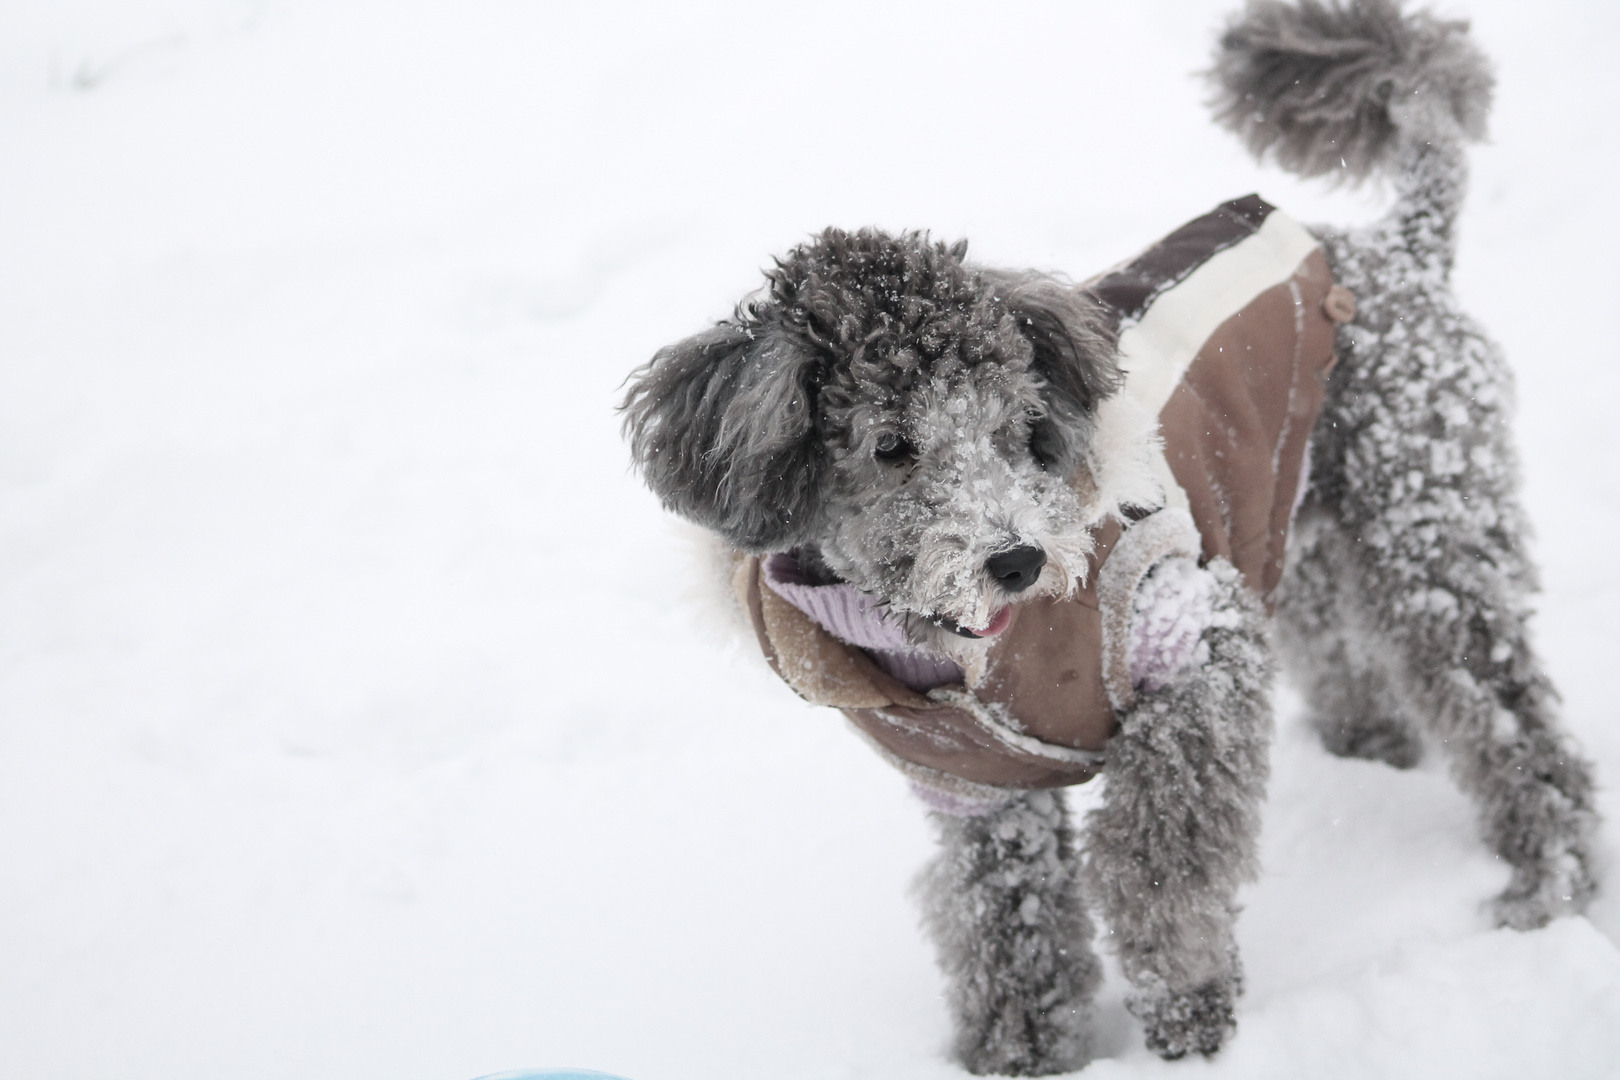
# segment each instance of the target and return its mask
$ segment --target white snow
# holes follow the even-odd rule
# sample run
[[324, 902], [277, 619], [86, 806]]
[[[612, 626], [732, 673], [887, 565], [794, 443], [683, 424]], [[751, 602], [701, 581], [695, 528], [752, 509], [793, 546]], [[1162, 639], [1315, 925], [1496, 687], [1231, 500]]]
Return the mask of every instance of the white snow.
[[[1254, 165], [1205, 118], [1196, 71], [1229, 0], [1148, 0], [1127, 4], [529, 4], [483, 0], [12, 0], [0, 8], [0, 1075], [3, 1079], [458, 1080], [524, 1066], [574, 1064], [647, 1080], [953, 1078], [938, 979], [904, 890], [931, 843], [907, 786], [841, 724], [696, 630], [682, 541], [628, 471], [612, 408], [621, 378], [657, 348], [726, 314], [770, 255], [828, 223], [929, 227], [989, 260], [1090, 274], [1221, 200], [1258, 189], [1302, 220], [1368, 220], [1378, 193], [1330, 193]], [[1237, 1038], [1214, 1062], [1162, 1063], [1142, 1049], [1115, 976], [1104, 993], [1095, 1077], [1612, 1077], [1620, 1072], [1620, 882], [1583, 918], [1524, 935], [1490, 929], [1482, 905], [1507, 876], [1473, 835], [1469, 807], [1435, 764], [1410, 774], [1328, 757], [1307, 736], [1285, 691], [1260, 879], [1240, 927], [1250, 981]], [[1463, 295], [1505, 344], [1521, 375], [1520, 437], [1546, 587], [1537, 628], [1573, 728], [1612, 784], [1620, 759], [1614, 683], [1620, 644], [1620, 456], [1612, 436], [1620, 363], [1615, 337], [1620, 8], [1575, 0], [1452, 0], [1500, 66], [1493, 144], [1479, 149], [1458, 272]]]

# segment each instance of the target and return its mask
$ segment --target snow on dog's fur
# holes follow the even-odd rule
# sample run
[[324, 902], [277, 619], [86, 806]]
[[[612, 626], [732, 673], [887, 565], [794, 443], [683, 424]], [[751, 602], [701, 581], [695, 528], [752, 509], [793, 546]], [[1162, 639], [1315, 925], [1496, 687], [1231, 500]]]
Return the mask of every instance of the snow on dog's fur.
[[[946, 246], [923, 235], [831, 230], [789, 253], [768, 275], [769, 290], [740, 307], [734, 319], [660, 352], [636, 380], [626, 404], [633, 451], [649, 483], [672, 509], [714, 530], [739, 551], [796, 550], [811, 575], [850, 582], [883, 600], [915, 641], [971, 663], [984, 644], [960, 632], [985, 628], [1014, 597], [1059, 594], [1072, 589], [1093, 548], [1092, 529], [1121, 502], [1154, 497], [1146, 453], [1152, 424], [1123, 399], [1108, 400], [1120, 381], [1107, 324], [1086, 293], [1049, 276], [977, 268], [964, 261], [965, 245]], [[1034, 547], [1047, 555], [1036, 584], [1009, 591], [985, 568], [991, 555]]]
[[[1397, 201], [1383, 221], [1361, 232], [1316, 229], [1337, 279], [1358, 297], [1316, 430], [1311, 476], [1279, 601], [1278, 650], [1300, 681], [1329, 750], [1409, 766], [1431, 742], [1443, 747], [1513, 880], [1494, 908], [1499, 923], [1523, 929], [1583, 908], [1597, 887], [1587, 843], [1595, 824], [1590, 768], [1557, 726], [1554, 692], [1527, 640], [1528, 596], [1533, 584], [1506, 425], [1512, 385], [1503, 359], [1448, 291], [1469, 141], [1481, 137], [1493, 81], [1463, 24], [1403, 11], [1393, 0], [1254, 0], [1226, 29], [1214, 72], [1217, 115], [1255, 150], [1304, 175], [1391, 176]], [[636, 463], [665, 504], [745, 553], [795, 552], [811, 580], [849, 582], [884, 602], [916, 645], [950, 654], [972, 675], [1000, 612], [1011, 603], [1070, 590], [1092, 550], [1092, 529], [1126, 505], [1153, 506], [1151, 419], [1133, 415], [1121, 396], [1111, 334], [1086, 291], [1046, 275], [981, 268], [925, 234], [827, 230], [779, 261], [764, 292], [714, 328], [664, 350], [636, 375], [624, 407]], [[1166, 1057], [1215, 1052], [1233, 1030], [1242, 977], [1233, 934], [1236, 887], [1251, 874], [1266, 772], [1271, 652], [1259, 605], [1227, 562], [1211, 561], [1206, 593], [1214, 609], [1195, 663], [1138, 693], [1107, 749], [1105, 801], [1086, 821], [1084, 871], [1060, 792], [1027, 793], [978, 818], [936, 816], [943, 847], [921, 890], [957, 1016], [956, 1056], [973, 1072], [1040, 1074], [1077, 1069], [1088, 1057], [1084, 1012], [1099, 976], [1077, 882], [1108, 926], [1150, 1046]], [[1044, 551], [1032, 581], [995, 572], [998, 556]]]

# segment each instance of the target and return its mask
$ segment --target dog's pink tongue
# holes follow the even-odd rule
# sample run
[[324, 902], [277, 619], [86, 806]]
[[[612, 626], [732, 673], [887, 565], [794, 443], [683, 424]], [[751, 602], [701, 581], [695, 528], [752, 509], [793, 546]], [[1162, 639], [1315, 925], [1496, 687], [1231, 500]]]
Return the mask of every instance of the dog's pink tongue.
[[1011, 607], [1007, 606], [999, 610], [987, 626], [982, 629], [977, 629], [973, 631], [975, 635], [982, 638], [995, 636], [1005, 630], [1011, 621]]

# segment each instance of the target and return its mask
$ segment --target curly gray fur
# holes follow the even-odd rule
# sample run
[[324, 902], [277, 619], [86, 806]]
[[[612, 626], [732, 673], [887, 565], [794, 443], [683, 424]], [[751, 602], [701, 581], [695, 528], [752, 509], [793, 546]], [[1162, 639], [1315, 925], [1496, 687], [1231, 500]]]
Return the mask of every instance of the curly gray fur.
[[1094, 509], [1083, 506], [1071, 478], [1088, 463], [1096, 406], [1121, 385], [1110, 326], [1086, 291], [1038, 273], [989, 270], [965, 262], [966, 245], [933, 242], [925, 234], [829, 230], [789, 253], [767, 275], [768, 293], [741, 306], [733, 319], [661, 351], [634, 375], [623, 408], [634, 460], [667, 507], [721, 534], [735, 548], [759, 553], [801, 547], [805, 565], [883, 598], [923, 645], [953, 636], [939, 624], [980, 627], [1009, 599], [985, 568], [987, 557], [1025, 544], [1048, 553], [1047, 592], [1066, 587], [1090, 550]]
[[1238, 134], [1257, 157], [1272, 156], [1283, 167], [1304, 176], [1334, 175], [1356, 181], [1391, 162], [1403, 131], [1424, 136], [1483, 138], [1493, 85], [1489, 64], [1467, 36], [1467, 22], [1439, 19], [1426, 12], [1404, 14], [1395, 0], [1303, 0], [1295, 5], [1274, 0], [1254, 0], [1227, 25], [1210, 78], [1218, 88], [1213, 104], [1217, 119]]
[[955, 1022], [955, 1057], [973, 1074], [1046, 1075], [1077, 1070], [1091, 1058], [1087, 1025], [1091, 999], [1102, 977], [1099, 962], [1089, 947], [1094, 929], [1083, 908], [1075, 877], [1072, 827], [1060, 792], [1034, 792], [1018, 797], [1001, 809], [978, 818], [931, 814], [941, 840], [941, 851], [918, 881], [926, 926], [936, 946]]
[[1123, 970], [1135, 989], [1128, 1005], [1144, 1024], [1149, 1047], [1166, 1057], [1215, 1052], [1235, 1027], [1235, 1005], [1242, 983], [1233, 934], [1236, 889], [1255, 875], [1261, 805], [1269, 772], [1272, 660], [1266, 616], [1231, 564], [1217, 559], [1209, 567], [1216, 584], [1216, 609], [1227, 614], [1204, 634], [1210, 656], [1161, 689], [1141, 693], [1107, 749], [1104, 802], [1086, 817], [1087, 888], [1112, 935]]

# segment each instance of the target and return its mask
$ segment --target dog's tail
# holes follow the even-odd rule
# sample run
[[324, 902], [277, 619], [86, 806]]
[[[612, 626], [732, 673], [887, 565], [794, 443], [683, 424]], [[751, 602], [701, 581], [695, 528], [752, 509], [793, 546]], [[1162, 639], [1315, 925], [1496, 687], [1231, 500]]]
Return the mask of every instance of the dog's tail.
[[1283, 167], [1304, 176], [1332, 176], [1352, 183], [1381, 172], [1393, 181], [1399, 198], [1386, 223], [1404, 233], [1414, 229], [1428, 236], [1408, 235], [1416, 247], [1433, 249], [1449, 270], [1452, 227], [1466, 187], [1466, 145], [1483, 137], [1494, 81], [1488, 61], [1469, 38], [1467, 22], [1443, 20], [1425, 11], [1404, 13], [1398, 0], [1251, 0], [1224, 30], [1210, 77], [1218, 89], [1213, 104], [1217, 119], [1238, 134], [1257, 158], [1273, 157]]

